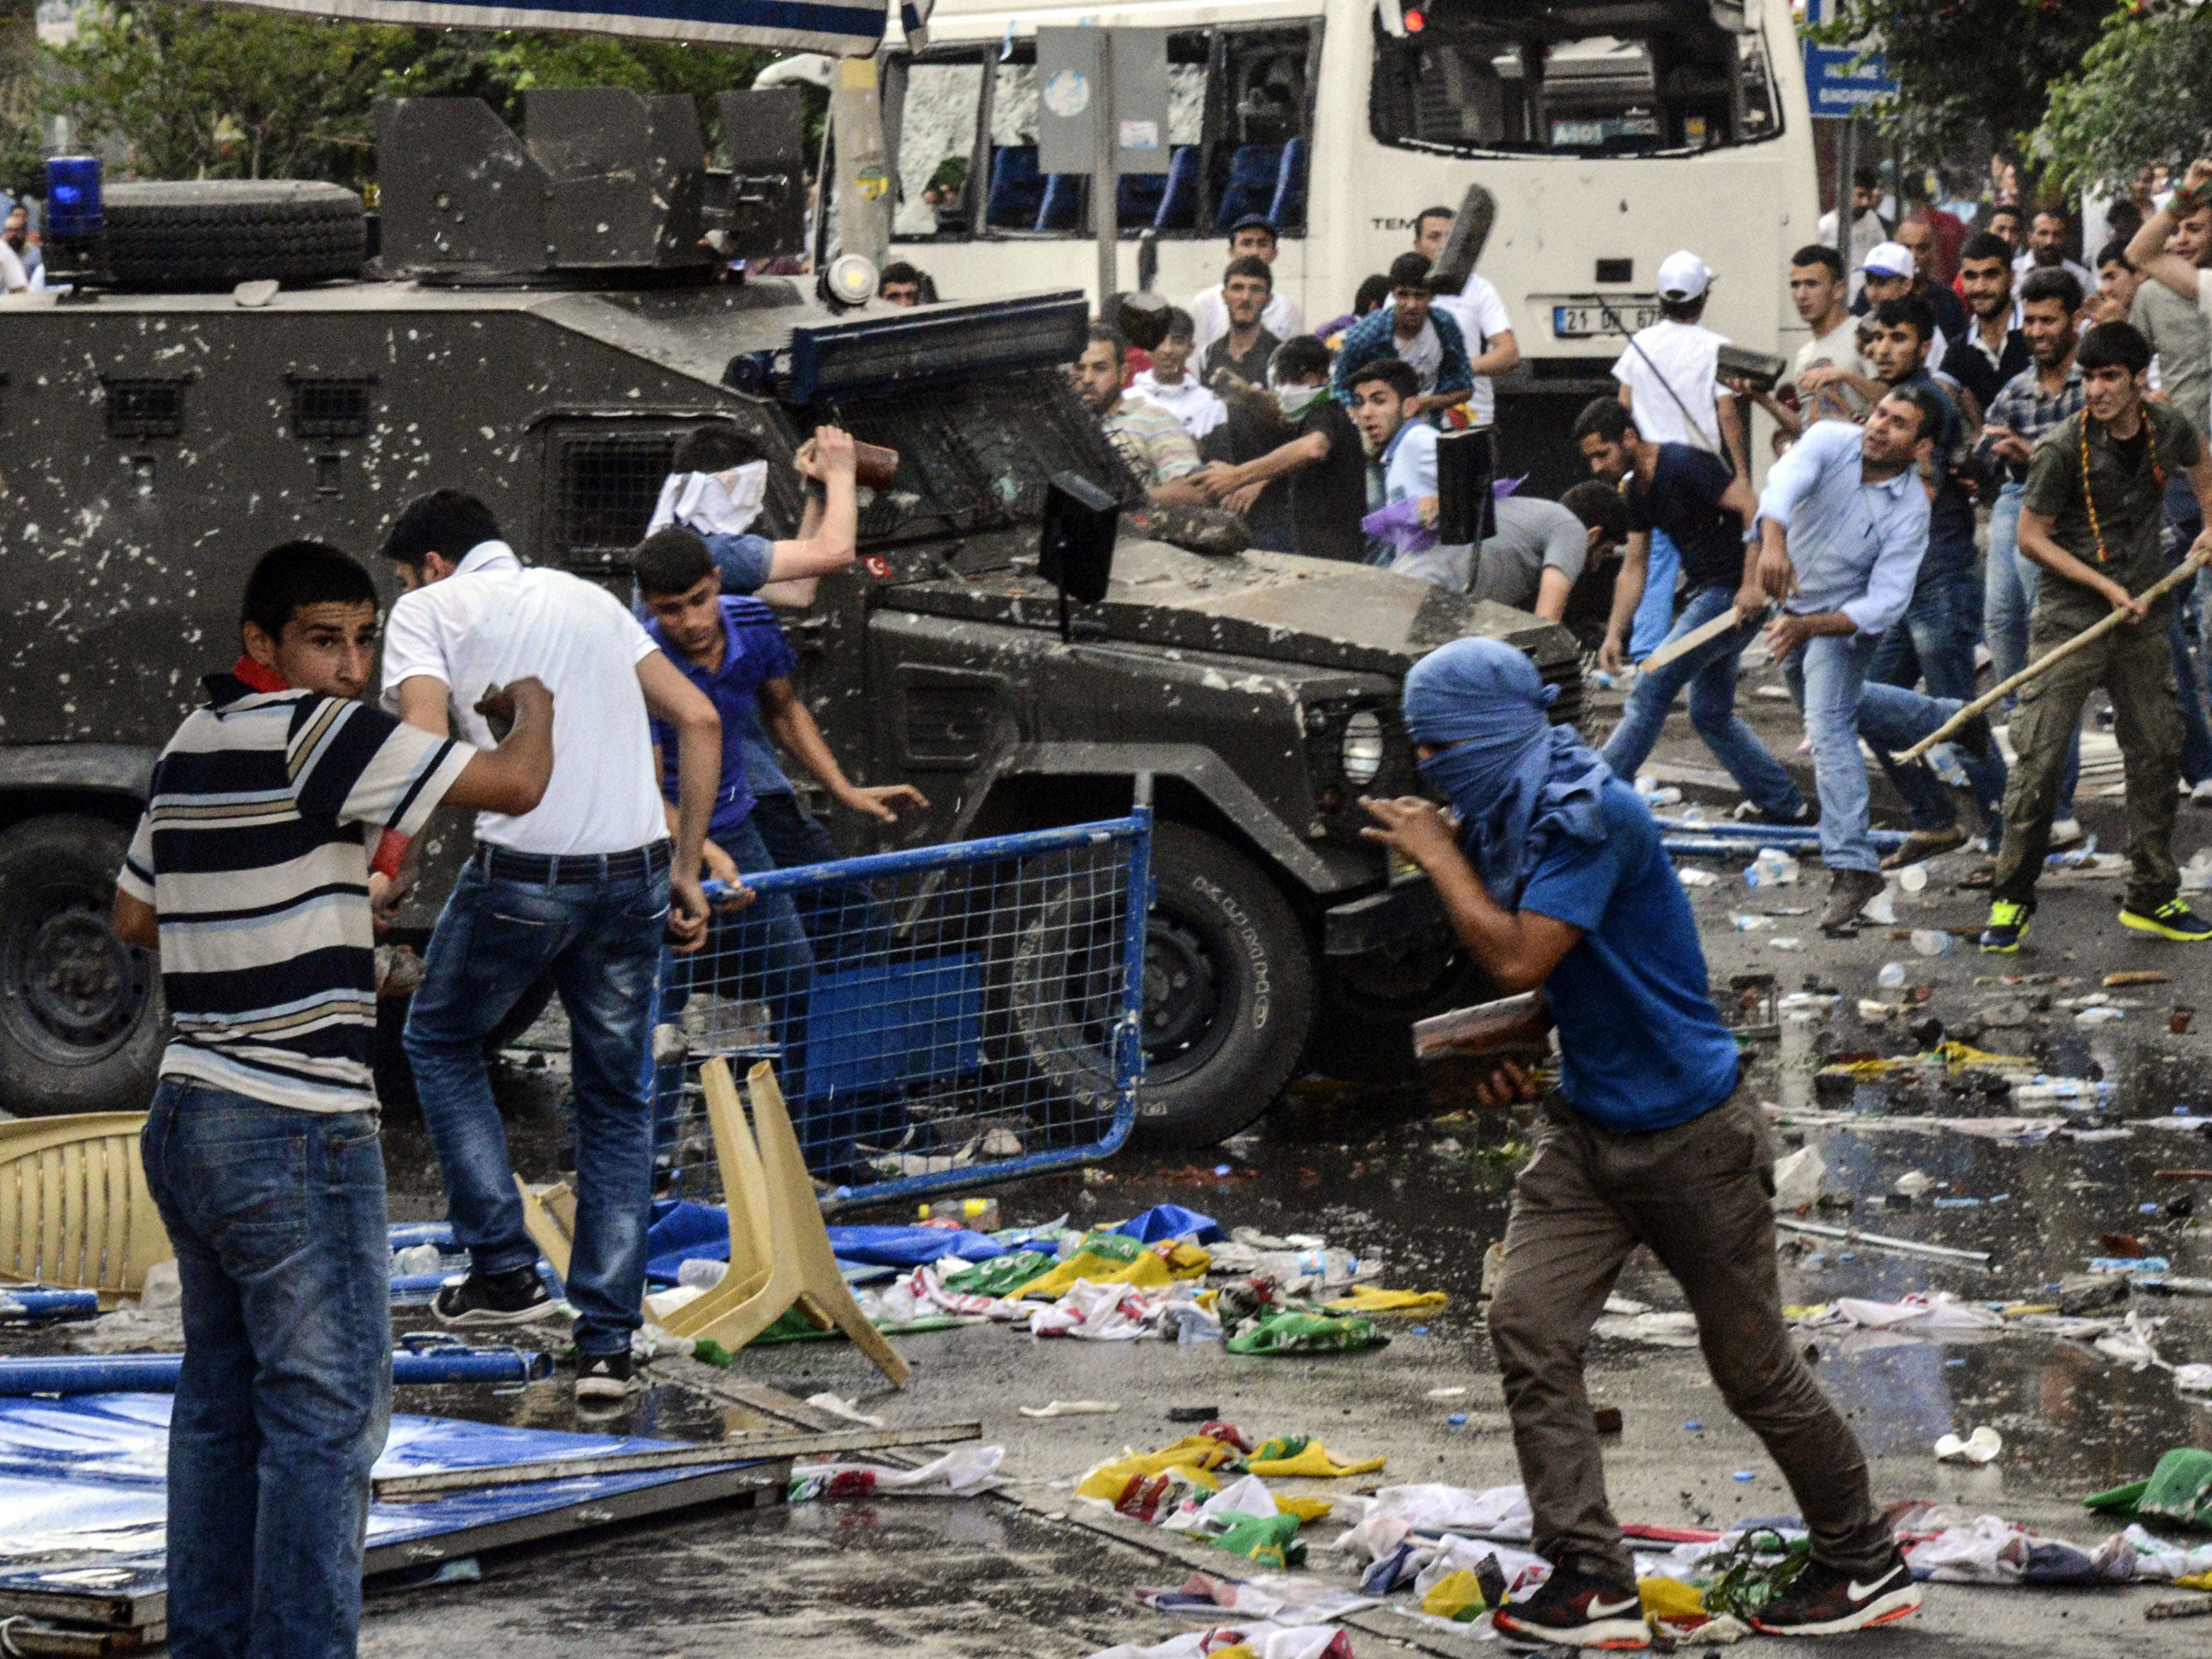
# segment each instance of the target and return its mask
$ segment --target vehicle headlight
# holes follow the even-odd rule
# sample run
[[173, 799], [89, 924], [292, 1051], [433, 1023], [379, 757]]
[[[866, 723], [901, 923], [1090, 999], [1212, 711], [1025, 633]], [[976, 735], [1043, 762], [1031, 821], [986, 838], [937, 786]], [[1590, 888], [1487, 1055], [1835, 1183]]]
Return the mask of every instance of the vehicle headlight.
[[1341, 768], [1346, 781], [1358, 787], [1372, 782], [1382, 769], [1385, 755], [1384, 738], [1381, 721], [1374, 711], [1363, 709], [1352, 713], [1346, 721], [1340, 744]]
[[852, 308], [862, 306], [875, 296], [878, 283], [878, 267], [866, 257], [854, 253], [845, 253], [832, 260], [823, 272], [818, 286], [822, 298], [835, 308]]

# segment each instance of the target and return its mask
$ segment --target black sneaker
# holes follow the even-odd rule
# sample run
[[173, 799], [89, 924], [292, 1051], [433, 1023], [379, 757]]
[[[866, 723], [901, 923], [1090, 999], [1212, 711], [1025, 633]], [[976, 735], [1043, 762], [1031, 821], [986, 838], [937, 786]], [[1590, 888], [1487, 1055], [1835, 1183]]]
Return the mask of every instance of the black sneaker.
[[441, 1287], [433, 1302], [434, 1315], [445, 1325], [461, 1328], [511, 1326], [535, 1322], [553, 1316], [557, 1306], [545, 1288], [533, 1264], [489, 1275], [474, 1273]]
[[1610, 1583], [1571, 1567], [1561, 1566], [1527, 1601], [1511, 1601], [1492, 1616], [1493, 1629], [1510, 1644], [1517, 1646], [1573, 1646], [1612, 1650], [1648, 1650], [1650, 1640], [1637, 1587]]
[[579, 1369], [574, 1393], [578, 1402], [617, 1401], [639, 1390], [642, 1384], [636, 1374], [631, 1353], [624, 1351], [611, 1354], [595, 1356], [579, 1355]]
[[1777, 1597], [1752, 1614], [1751, 1622], [1756, 1631], [1771, 1635], [1818, 1636], [1846, 1633], [1903, 1620], [1920, 1609], [1924, 1595], [1899, 1552], [1893, 1552], [1889, 1564], [1863, 1578], [1813, 1559]]

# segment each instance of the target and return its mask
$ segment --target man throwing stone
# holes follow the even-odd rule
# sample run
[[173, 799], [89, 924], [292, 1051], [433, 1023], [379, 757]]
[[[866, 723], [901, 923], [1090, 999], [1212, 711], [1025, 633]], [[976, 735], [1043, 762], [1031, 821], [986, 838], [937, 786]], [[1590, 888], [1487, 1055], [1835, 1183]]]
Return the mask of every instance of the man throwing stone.
[[[1872, 1496], [1866, 1462], [1852, 1433], [1815, 1383], [1782, 1316], [1771, 1215], [1772, 1145], [1759, 1107], [1739, 1088], [1736, 1046], [1713, 1006], [1693, 916], [1648, 809], [1569, 728], [1548, 722], [1549, 689], [1525, 655], [1500, 641], [1463, 638], [1425, 657], [1406, 678], [1403, 715], [1428, 780], [1450, 799], [1460, 823], [1417, 797], [1363, 803], [1381, 826], [1365, 831], [1425, 869], [1462, 943], [1504, 992], [1546, 991], [1559, 1040], [1560, 1081], [1544, 1099], [1536, 1154], [1517, 1181], [1490, 1322], [1539, 1552], [1553, 1571], [1534, 1595], [1496, 1613], [1495, 1629], [1515, 1644], [1641, 1649], [1649, 1644], [1632, 1561], [1609, 1505], [1582, 1364], [1587, 1340], [1630, 1254], [1644, 1244], [1683, 1286], [1715, 1383], [1784, 1470], [1812, 1538], [1808, 1564], [1753, 1620], [1771, 1634], [1834, 1634], [1905, 1618], [1923, 1598]], [[1486, 1105], [1536, 1097], [1528, 1073], [1509, 1063], [1480, 1092]]]
[[[2185, 943], [2212, 939], [2212, 925], [2195, 916], [2178, 896], [2179, 875], [2172, 850], [2185, 729], [2178, 704], [2171, 635], [2172, 593], [2150, 604], [2143, 596], [2166, 572], [2160, 543], [2166, 478], [2185, 474], [2201, 504], [2212, 515], [2212, 462], [2188, 420], [2166, 404], [2146, 402], [2143, 386], [2152, 356], [2147, 340], [2129, 323], [2103, 323], [2084, 332], [2075, 353], [2084, 405], [2038, 442], [2029, 461], [2019, 528], [2019, 551], [2040, 568], [2029, 630], [2032, 664], [2117, 609], [2126, 620], [2021, 689], [2010, 735], [2017, 757], [2004, 800], [2003, 830], [1983, 951], [2014, 952], [2028, 929], [2067, 754], [2089, 691], [2101, 684], [2111, 696], [2124, 769], [2130, 878], [2118, 920], [2127, 928]], [[2198, 536], [2191, 551], [2212, 548], [2210, 531]]]

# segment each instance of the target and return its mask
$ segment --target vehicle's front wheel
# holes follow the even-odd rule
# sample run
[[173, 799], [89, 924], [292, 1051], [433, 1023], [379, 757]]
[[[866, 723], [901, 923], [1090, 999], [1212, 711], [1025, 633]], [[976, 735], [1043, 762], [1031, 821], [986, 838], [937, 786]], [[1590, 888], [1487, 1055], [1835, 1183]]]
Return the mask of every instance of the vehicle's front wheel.
[[24, 1116], [145, 1108], [155, 1085], [165, 1024], [155, 960], [115, 939], [110, 921], [116, 878], [128, 845], [123, 830], [102, 820], [69, 814], [32, 818], [0, 834], [0, 1109]]
[[1211, 1146], [1247, 1127], [1264, 1112], [1290, 1079], [1305, 1045], [1312, 1018], [1314, 987], [1309, 942], [1291, 908], [1263, 871], [1242, 854], [1206, 833], [1180, 824], [1161, 823], [1154, 832], [1152, 855], [1154, 894], [1147, 927], [1143, 1036], [1147, 1073], [1139, 1096], [1136, 1135], [1145, 1145], [1183, 1146]]

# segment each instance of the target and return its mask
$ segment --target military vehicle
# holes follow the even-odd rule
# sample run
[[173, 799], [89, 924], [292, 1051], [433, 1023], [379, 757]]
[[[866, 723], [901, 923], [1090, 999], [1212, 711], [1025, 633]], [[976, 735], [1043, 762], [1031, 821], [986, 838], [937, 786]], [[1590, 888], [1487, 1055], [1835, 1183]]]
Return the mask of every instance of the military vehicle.
[[[733, 422], [784, 459], [823, 421], [901, 453], [897, 479], [864, 507], [861, 559], [789, 623], [809, 704], [854, 776], [916, 781], [934, 804], [891, 832], [901, 845], [1076, 821], [1123, 811], [1148, 774], [1157, 811], [1141, 1128], [1156, 1141], [1203, 1145], [1251, 1122], [1298, 1067], [1404, 1054], [1406, 1020], [1468, 987], [1431, 895], [1359, 838], [1358, 794], [1415, 787], [1396, 697], [1403, 672], [1426, 649], [1474, 631], [1528, 648], [1577, 718], [1579, 656], [1569, 634], [1531, 617], [1364, 567], [1258, 552], [1211, 557], [1135, 534], [1146, 499], [1066, 381], [1087, 320], [1079, 294], [841, 312], [771, 276], [732, 280], [728, 253], [800, 246], [803, 176], [797, 106], [764, 92], [722, 100], [727, 166], [709, 166], [691, 101], [597, 90], [530, 94], [523, 142], [475, 100], [400, 100], [380, 110], [374, 259], [357, 199], [323, 185], [117, 185], [106, 193], [107, 237], [128, 258], [81, 248], [78, 289], [0, 299], [9, 354], [0, 395], [0, 489], [7, 593], [0, 681], [0, 1106], [30, 1113], [135, 1106], [148, 1095], [161, 1032], [157, 981], [107, 930], [112, 885], [158, 748], [235, 648], [235, 599], [250, 562], [277, 540], [308, 535], [371, 554], [393, 513], [421, 489], [459, 484], [484, 495], [525, 556], [627, 588], [626, 552], [642, 534], [678, 436], [703, 420]], [[1130, 507], [1105, 601], [1077, 607], [1068, 637], [1036, 559], [1047, 483], [1079, 472]], [[779, 465], [766, 518], [787, 533], [801, 507], [795, 475]], [[443, 820], [428, 838], [451, 864], [467, 835]], [[438, 890], [402, 922], [427, 933]], [[848, 851], [868, 850], [868, 829], [842, 823]]]

